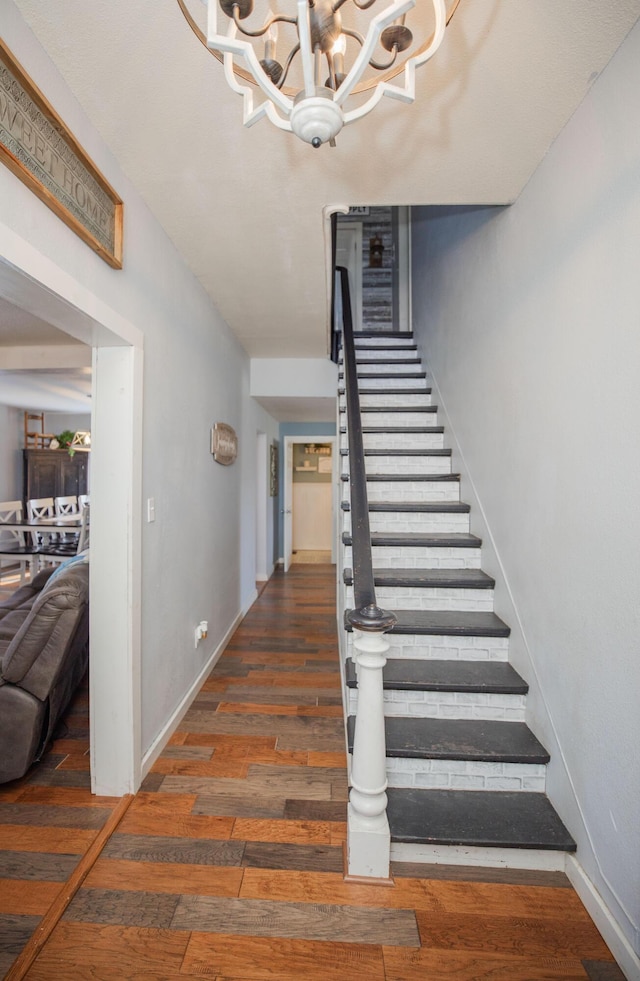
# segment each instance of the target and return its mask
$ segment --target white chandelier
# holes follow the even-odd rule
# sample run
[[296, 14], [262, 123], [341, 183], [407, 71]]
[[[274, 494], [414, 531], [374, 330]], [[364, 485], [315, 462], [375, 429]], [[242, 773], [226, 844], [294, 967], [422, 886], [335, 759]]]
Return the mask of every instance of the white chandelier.
[[[343, 127], [370, 113], [384, 95], [410, 104], [415, 98], [415, 69], [430, 59], [441, 45], [446, 27], [461, 0], [452, 0], [448, 13], [445, 0], [419, 0], [423, 7], [429, 3], [433, 9], [433, 28], [430, 37], [416, 42], [405, 18], [417, 0], [394, 0], [384, 6], [376, 0], [270, 0], [256, 0], [264, 9], [254, 11], [254, 0], [206, 0], [208, 11], [204, 33], [187, 7], [188, 0], [176, 0], [193, 30], [205, 46], [223, 62], [226, 80], [233, 91], [243, 96], [243, 123], [249, 127], [266, 115], [276, 127], [292, 133], [316, 148], [333, 141]], [[287, 55], [278, 61], [278, 47], [286, 46], [282, 34], [289, 34]], [[263, 92], [264, 100], [254, 104], [255, 85]], [[351, 23], [345, 23], [347, 13], [351, 14]]]

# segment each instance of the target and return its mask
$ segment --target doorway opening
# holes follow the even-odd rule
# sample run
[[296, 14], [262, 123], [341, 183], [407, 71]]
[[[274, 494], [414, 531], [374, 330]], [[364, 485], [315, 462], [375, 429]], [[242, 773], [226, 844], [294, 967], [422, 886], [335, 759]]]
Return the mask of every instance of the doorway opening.
[[141, 469], [142, 335], [132, 324], [117, 315], [81, 284], [36, 251], [11, 236], [5, 236], [0, 264], [0, 296], [19, 309], [92, 348], [92, 387], [91, 418], [92, 446], [90, 604], [90, 734], [91, 788], [94, 793], [115, 796], [137, 791], [141, 777], [140, 620], [140, 593]]
[[[352, 207], [347, 215], [337, 215], [336, 258], [337, 264], [348, 269], [353, 311], [354, 330], [370, 332], [410, 331], [410, 209], [406, 207]], [[337, 318], [341, 322], [340, 311], [336, 310]]]
[[338, 498], [337, 485], [337, 436], [317, 434], [312, 437], [286, 436], [284, 442], [284, 486], [283, 501], [284, 529], [284, 569], [286, 573], [292, 563], [336, 563], [337, 509]]

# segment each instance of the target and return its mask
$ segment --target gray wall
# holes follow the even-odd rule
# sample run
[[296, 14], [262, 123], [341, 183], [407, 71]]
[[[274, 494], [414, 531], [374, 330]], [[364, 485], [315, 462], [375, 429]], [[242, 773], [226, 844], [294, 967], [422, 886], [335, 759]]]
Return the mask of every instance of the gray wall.
[[74, 414], [58, 412], [51, 412], [47, 411], [45, 414], [45, 431], [49, 433], [58, 434], [66, 430], [70, 430], [74, 432], [83, 431], [91, 431], [91, 414]]
[[13, 407], [0, 404], [0, 501], [10, 501], [22, 499], [22, 457], [23, 435], [23, 416], [22, 411]]
[[[0, 167], [1, 224], [39, 255], [41, 265], [62, 283], [75, 282], [144, 335], [142, 498], [155, 497], [156, 521], [142, 526], [142, 749], [148, 751], [239, 613], [250, 604], [255, 593], [255, 493], [256, 441], [258, 430], [276, 439], [279, 424], [249, 396], [249, 363], [246, 353], [90, 123], [10, 0], [3, 0], [3, 38], [39, 88], [43, 90], [90, 157], [124, 201], [124, 269], [112, 270], [25, 187], [6, 167]], [[239, 437], [239, 458], [232, 467], [219, 466], [210, 455], [210, 429], [217, 420], [233, 425]], [[208, 640], [194, 651], [193, 628], [202, 618], [209, 621]], [[273, 518], [268, 531], [273, 543]]]
[[578, 843], [578, 859], [636, 952], [640, 949], [640, 762], [640, 451], [640, 294], [638, 288], [640, 218], [640, 29], [638, 25], [594, 86], [514, 205], [506, 209], [413, 209], [414, 309], [416, 335], [432, 370], [454, 439], [456, 463], [467, 474], [463, 494], [475, 503], [475, 529], [485, 536], [488, 567], [500, 577], [496, 608], [514, 628], [513, 660], [531, 683], [530, 723], [552, 753], [548, 791]]

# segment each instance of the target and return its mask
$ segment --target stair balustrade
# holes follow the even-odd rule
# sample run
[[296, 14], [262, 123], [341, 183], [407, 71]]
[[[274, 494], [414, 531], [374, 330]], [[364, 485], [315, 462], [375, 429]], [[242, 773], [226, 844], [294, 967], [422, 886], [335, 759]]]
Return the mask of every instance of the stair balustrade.
[[348, 876], [388, 879], [390, 856], [390, 832], [387, 814], [386, 744], [383, 693], [383, 670], [389, 645], [385, 635], [396, 623], [395, 614], [377, 607], [371, 551], [371, 541], [359, 393], [348, 274], [345, 267], [336, 267], [342, 302], [342, 336], [349, 459], [350, 503], [352, 531], [354, 609], [348, 612], [347, 618], [353, 630], [353, 644], [358, 683], [358, 698], [355, 718], [348, 811], [347, 854]]

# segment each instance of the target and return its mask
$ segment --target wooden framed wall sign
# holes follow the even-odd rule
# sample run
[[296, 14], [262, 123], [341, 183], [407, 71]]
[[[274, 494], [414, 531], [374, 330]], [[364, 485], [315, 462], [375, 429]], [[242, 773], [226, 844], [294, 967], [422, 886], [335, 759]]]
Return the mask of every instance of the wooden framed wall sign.
[[216, 462], [226, 466], [231, 465], [235, 460], [237, 456], [238, 443], [237, 436], [234, 429], [229, 425], [222, 423], [216, 423], [211, 431], [211, 452]]
[[122, 201], [97, 169], [44, 96], [13, 57], [4, 43], [0, 39], [0, 159], [24, 183], [110, 266], [117, 269], [122, 268], [122, 240], [123, 206]]

